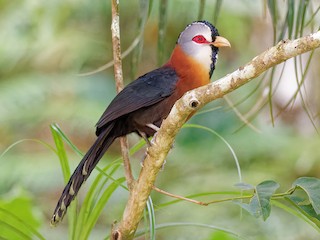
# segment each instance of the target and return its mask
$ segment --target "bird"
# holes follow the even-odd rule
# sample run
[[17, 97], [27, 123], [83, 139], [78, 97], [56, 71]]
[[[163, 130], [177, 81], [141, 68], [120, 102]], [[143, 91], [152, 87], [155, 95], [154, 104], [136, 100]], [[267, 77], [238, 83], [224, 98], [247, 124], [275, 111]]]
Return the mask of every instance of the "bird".
[[67, 211], [67, 209], [76, 196], [81, 186], [87, 179], [99, 161], [116, 138], [132, 133], [137, 133], [141, 138], [147, 139], [155, 134], [160, 127], [162, 122], [168, 115], [175, 102], [180, 98], [188, 91], [204, 85], [208, 84], [215, 69], [215, 65], [218, 58], [218, 52], [220, 47], [231, 47], [230, 42], [225, 38], [219, 35], [217, 28], [207, 21], [195, 21], [185, 27], [178, 37], [176, 44], [168, 61], [162, 66], [139, 77], [130, 83], [121, 91], [114, 98], [104, 112], [96, 125], [96, 134], [97, 138], [74, 171], [64, 189], [59, 199], [51, 219], [51, 224], [55, 225], [62, 220]]

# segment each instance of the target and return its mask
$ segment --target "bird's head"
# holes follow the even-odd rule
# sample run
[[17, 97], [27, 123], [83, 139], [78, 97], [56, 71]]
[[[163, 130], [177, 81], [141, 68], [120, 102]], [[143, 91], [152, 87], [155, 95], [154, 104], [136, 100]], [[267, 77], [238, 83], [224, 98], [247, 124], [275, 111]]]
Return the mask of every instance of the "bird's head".
[[216, 61], [218, 57], [218, 47], [230, 47], [231, 45], [228, 40], [220, 36], [217, 29], [210, 23], [206, 21], [197, 21], [188, 25], [185, 29], [180, 35], [177, 42], [185, 53], [200, 63], [206, 68], [208, 68], [210, 78], [214, 70]]

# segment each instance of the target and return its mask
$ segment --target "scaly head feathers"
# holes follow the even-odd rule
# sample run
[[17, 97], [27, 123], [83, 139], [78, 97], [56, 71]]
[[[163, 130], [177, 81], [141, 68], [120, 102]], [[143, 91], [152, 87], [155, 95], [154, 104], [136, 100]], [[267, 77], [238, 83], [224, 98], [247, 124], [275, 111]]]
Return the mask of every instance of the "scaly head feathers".
[[197, 21], [188, 25], [185, 29], [180, 35], [178, 39], [177, 44], [181, 47], [185, 54], [193, 58], [201, 64], [204, 68], [208, 69], [209, 77], [211, 77], [214, 70], [216, 61], [218, 56], [218, 48], [220, 47], [231, 46], [228, 40], [220, 36], [217, 29], [210, 23], [206, 21]]

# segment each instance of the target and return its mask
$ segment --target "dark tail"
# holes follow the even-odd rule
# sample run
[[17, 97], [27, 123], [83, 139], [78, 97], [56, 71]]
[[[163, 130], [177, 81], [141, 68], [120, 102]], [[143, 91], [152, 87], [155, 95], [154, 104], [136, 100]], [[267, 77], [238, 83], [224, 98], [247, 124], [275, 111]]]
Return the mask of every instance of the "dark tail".
[[62, 220], [66, 212], [69, 205], [73, 201], [77, 194], [84, 181], [88, 178], [92, 171], [95, 167], [106, 151], [116, 138], [112, 132], [113, 124], [110, 124], [98, 137], [87, 153], [85, 155], [73, 173], [63, 191], [58, 202], [52, 217], [51, 222], [52, 225], [56, 225], [60, 221]]

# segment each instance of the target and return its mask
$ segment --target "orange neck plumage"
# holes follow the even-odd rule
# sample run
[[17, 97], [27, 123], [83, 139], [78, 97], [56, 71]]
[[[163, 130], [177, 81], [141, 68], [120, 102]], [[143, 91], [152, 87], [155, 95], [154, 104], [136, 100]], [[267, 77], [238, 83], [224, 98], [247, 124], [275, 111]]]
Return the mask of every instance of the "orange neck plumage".
[[176, 45], [174, 50], [169, 61], [166, 65], [174, 68], [178, 75], [179, 79], [177, 83], [177, 88], [183, 94], [188, 91], [195, 88], [208, 84], [210, 81], [209, 75], [209, 71], [203, 66], [191, 57], [185, 54], [179, 45]]

